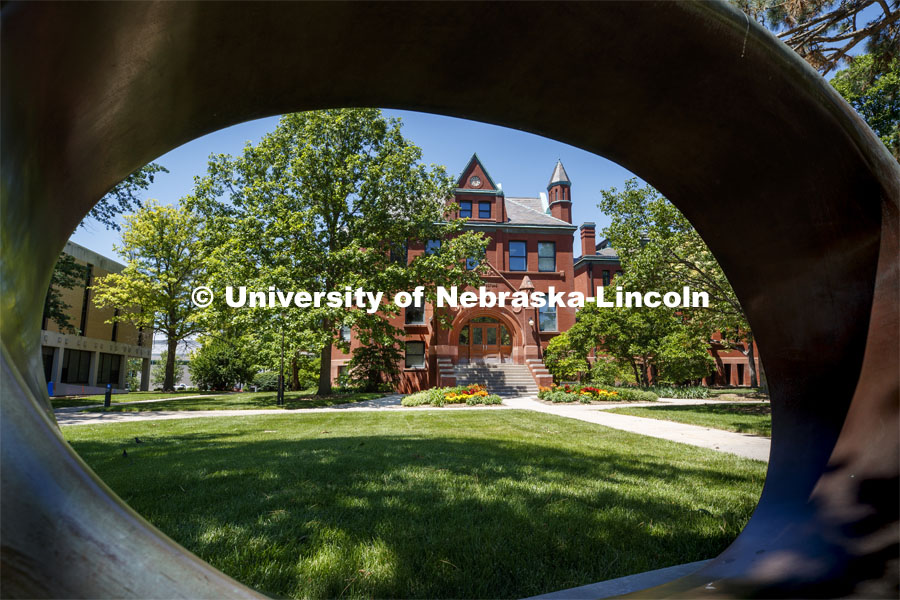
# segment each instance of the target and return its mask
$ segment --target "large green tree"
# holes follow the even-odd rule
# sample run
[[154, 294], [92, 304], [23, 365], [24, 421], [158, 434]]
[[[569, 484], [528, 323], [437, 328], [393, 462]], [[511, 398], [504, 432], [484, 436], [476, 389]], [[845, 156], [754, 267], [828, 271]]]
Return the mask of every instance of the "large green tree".
[[[121, 230], [115, 219], [117, 215], [140, 208], [142, 204], [140, 194], [149, 188], [158, 173], [169, 171], [164, 167], [156, 163], [150, 163], [131, 174], [124, 180], [118, 184], [95, 205], [78, 227], [86, 227], [89, 222], [94, 221], [101, 224], [107, 229]], [[63, 252], [55, 265], [45, 302], [43, 318], [56, 323], [62, 332], [77, 333], [69, 315], [70, 305], [63, 300], [62, 289], [71, 289], [84, 284], [85, 274], [84, 267], [78, 264], [73, 257]]]
[[[331, 347], [350, 348], [340, 334], [341, 325], [350, 327], [360, 337], [389, 351], [401, 330], [383, 327], [383, 317], [398, 314], [400, 309], [389, 302], [397, 291], [409, 291], [422, 284], [433, 298], [435, 286], [477, 284], [479, 272], [465, 270], [465, 257], [482, 255], [487, 241], [479, 234], [462, 231], [462, 222], [446, 219], [453, 182], [440, 167], [427, 167], [421, 163], [421, 150], [402, 136], [398, 119], [386, 119], [378, 109], [337, 109], [284, 115], [277, 128], [255, 145], [247, 145], [240, 156], [217, 155], [211, 158], [207, 175], [198, 179], [191, 202], [209, 218], [208, 240], [217, 281], [222, 285], [246, 285], [251, 289], [320, 292], [351, 290], [384, 291], [386, 301], [378, 313], [327, 307], [265, 311], [221, 311], [218, 318], [242, 327], [286, 332], [289, 357], [313, 348], [321, 357], [318, 394], [331, 392]], [[440, 249], [409, 262], [406, 250], [411, 245], [423, 245], [430, 240], [443, 240]]]
[[[562, 336], [571, 349], [570, 358], [587, 356], [591, 351], [610, 357], [617, 363], [630, 369], [639, 384], [648, 386], [652, 374], [656, 382], [663, 381], [678, 384], [703, 378], [713, 370], [714, 362], [708, 351], [702, 323], [696, 322], [680, 311], [664, 307], [608, 307], [590, 303], [580, 310], [576, 324]], [[623, 282], [617, 277], [617, 283]]]
[[640, 290], [679, 291], [686, 285], [694, 291], [706, 291], [709, 296], [709, 308], [679, 309], [680, 313], [692, 322], [705, 343], [709, 343], [709, 335], [714, 331], [721, 332], [724, 346], [738, 350], [748, 357], [751, 386], [758, 385], [752, 332], [741, 304], [717, 261], [698, 233], [682, 213], [650, 186], [640, 186], [636, 178], [627, 181], [622, 191], [612, 188], [602, 191], [601, 210], [611, 218], [611, 224], [602, 231], [620, 256], [624, 272], [621, 281], [625, 286]]
[[880, 72], [900, 51], [900, 0], [730, 0], [733, 4], [764, 26], [768, 28], [812, 66], [825, 75], [841, 66], [845, 61], [852, 60], [852, 52], [860, 46], [873, 56]]
[[838, 72], [831, 80], [831, 84], [854, 108], [880, 138], [899, 162], [900, 160], [900, 59], [896, 56], [888, 62], [885, 69], [879, 69], [874, 58], [871, 54], [854, 57], [849, 67]]
[[126, 265], [122, 273], [114, 273], [97, 279], [93, 286], [94, 303], [99, 307], [111, 306], [120, 309], [110, 320], [131, 322], [137, 327], [151, 328], [167, 338], [167, 357], [163, 387], [167, 391], [174, 388], [175, 353], [179, 343], [203, 331], [200, 312], [193, 303], [191, 295], [194, 287], [206, 284], [206, 246], [202, 243], [204, 224], [200, 218], [184, 206], [163, 206], [152, 200], [135, 213], [126, 217], [121, 246], [114, 246], [115, 251], [124, 259]]

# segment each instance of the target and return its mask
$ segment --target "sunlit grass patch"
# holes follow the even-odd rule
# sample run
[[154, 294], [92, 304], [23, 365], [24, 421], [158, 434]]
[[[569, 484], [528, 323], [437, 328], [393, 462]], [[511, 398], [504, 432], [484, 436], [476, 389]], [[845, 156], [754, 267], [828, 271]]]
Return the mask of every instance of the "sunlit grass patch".
[[626, 407], [613, 409], [607, 412], [672, 421], [724, 430], [771, 437], [771, 405], [767, 403], [740, 403], [738, 404], [716, 404], [681, 406], [637, 407]]
[[65, 427], [62, 434], [112, 488], [153, 523], [202, 558], [241, 581], [271, 595], [301, 598], [420, 597], [522, 597], [715, 556], [724, 549], [744, 526], [758, 500], [765, 474], [765, 463], [549, 415], [507, 409], [500, 411], [288, 414]]

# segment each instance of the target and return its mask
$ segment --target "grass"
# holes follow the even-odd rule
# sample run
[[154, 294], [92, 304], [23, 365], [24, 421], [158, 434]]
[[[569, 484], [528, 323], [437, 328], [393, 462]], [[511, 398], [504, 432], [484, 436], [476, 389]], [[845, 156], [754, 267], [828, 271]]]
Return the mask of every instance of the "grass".
[[302, 598], [492, 598], [523, 597], [714, 556], [737, 537], [757, 503], [765, 476], [765, 463], [527, 410], [269, 415], [63, 427], [63, 435], [86, 461], [124, 500], [179, 543], [235, 578], [271, 596]]
[[284, 409], [318, 408], [379, 398], [386, 395], [380, 392], [356, 392], [319, 396], [312, 390], [296, 392], [285, 392], [285, 407], [277, 407], [277, 392], [255, 392], [235, 393], [164, 401], [145, 404], [90, 408], [84, 412], [127, 412], [150, 411], [196, 411], [219, 410]]
[[717, 404], [682, 406], [638, 407], [612, 409], [607, 412], [672, 421], [743, 433], [771, 437], [771, 405], [767, 403], [742, 403], [740, 404]]
[[722, 400], [738, 401], [757, 400], [769, 400], [769, 396], [758, 388], [752, 388], [746, 387], [744, 388], [710, 388], [709, 392], [711, 398]]
[[[125, 394], [113, 394], [111, 398], [111, 403], [132, 402], [137, 401], [200, 395], [218, 395], [222, 392], [199, 392], [183, 391], [179, 392], [132, 392]], [[104, 404], [104, 394], [97, 395], [75, 396], [68, 396], [50, 397], [51, 404], [54, 409], [68, 407], [95, 406]]]

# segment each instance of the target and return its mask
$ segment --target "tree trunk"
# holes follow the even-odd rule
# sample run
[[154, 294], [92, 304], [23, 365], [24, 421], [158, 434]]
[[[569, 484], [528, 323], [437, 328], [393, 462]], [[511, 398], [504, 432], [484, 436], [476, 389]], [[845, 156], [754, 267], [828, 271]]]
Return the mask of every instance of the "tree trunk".
[[330, 342], [323, 347], [320, 356], [320, 367], [317, 394], [321, 396], [332, 394], [331, 369], [331, 361], [332, 345]]
[[299, 382], [299, 361], [298, 356], [295, 352], [291, 359], [291, 391], [299, 391], [300, 387]]
[[176, 356], [177, 340], [173, 340], [170, 336], [167, 340], [167, 359], [165, 367], [165, 374], [163, 386], [163, 391], [174, 391], [174, 372]]
[[749, 360], [749, 364], [750, 386], [758, 389], [759, 385], [757, 374], [755, 360], [754, 341], [752, 333], [748, 337], [748, 349], [746, 354]]
[[636, 384], [640, 385], [642, 380], [636, 361], [632, 358], [630, 361], [635, 376], [635, 380]]

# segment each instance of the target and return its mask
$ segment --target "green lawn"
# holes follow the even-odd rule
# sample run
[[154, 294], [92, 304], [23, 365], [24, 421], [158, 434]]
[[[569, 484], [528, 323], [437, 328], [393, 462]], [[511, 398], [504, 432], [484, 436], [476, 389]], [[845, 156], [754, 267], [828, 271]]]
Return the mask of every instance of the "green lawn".
[[762, 400], [770, 399], [766, 393], [761, 392], [759, 388], [754, 388], [744, 387], [742, 388], [710, 388], [709, 392], [712, 399], [733, 401]]
[[302, 598], [500, 598], [523, 597], [715, 556], [738, 535], [757, 503], [765, 476], [765, 463], [550, 415], [508, 409], [501, 411], [288, 414], [64, 427], [63, 434], [88, 463], [122, 498], [170, 536], [224, 572], [272, 596]]
[[710, 404], [706, 405], [617, 408], [607, 412], [672, 421], [737, 432], [771, 437], [771, 405], [767, 403], [743, 403], [739, 404]]
[[[133, 402], [137, 401], [200, 395], [221, 395], [221, 392], [214, 392], [183, 391], [179, 392], [132, 392], [125, 394], [113, 394], [111, 397], [111, 403]], [[50, 397], [51, 404], [54, 409], [68, 407], [93, 406], [102, 405], [104, 402], [104, 394], [98, 395], [74, 396]]]
[[[247, 392], [221, 395], [211, 395], [202, 397], [134, 405], [111, 406], [110, 408], [89, 408], [85, 412], [117, 412], [227, 410], [270, 409], [278, 409], [276, 392]], [[337, 394], [326, 396], [317, 396], [313, 390], [296, 392], [285, 392], [285, 409], [317, 408], [378, 398], [385, 396], [382, 392], [357, 392]]]

